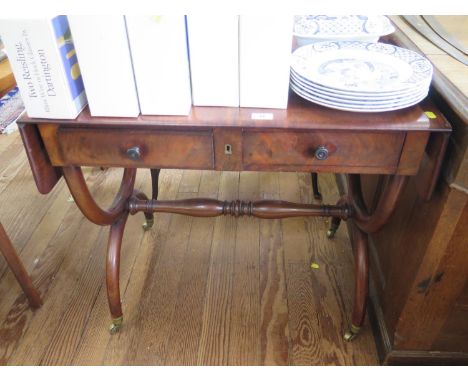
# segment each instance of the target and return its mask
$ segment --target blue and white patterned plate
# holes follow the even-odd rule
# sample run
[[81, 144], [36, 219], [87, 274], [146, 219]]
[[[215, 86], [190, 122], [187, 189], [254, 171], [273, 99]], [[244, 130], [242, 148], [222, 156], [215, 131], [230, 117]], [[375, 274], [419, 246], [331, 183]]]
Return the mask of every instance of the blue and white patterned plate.
[[335, 102], [363, 104], [368, 105], [370, 104], [375, 105], [386, 105], [390, 103], [401, 102], [407, 102], [405, 101], [427, 92], [427, 88], [420, 88], [416, 91], [409, 92], [388, 94], [384, 96], [362, 95], [351, 94], [331, 92], [325, 88], [324, 88], [305, 82], [291, 71], [291, 82], [300, 89], [318, 96], [335, 101]]
[[324, 87], [348, 92], [377, 93], [393, 92], [428, 87], [432, 78], [433, 68], [430, 62], [418, 53], [389, 44], [377, 43], [370, 43], [355, 41], [328, 41], [303, 46], [293, 51], [291, 67], [298, 75], [313, 83]]
[[335, 89], [323, 86], [312, 82], [301, 76], [291, 69], [291, 81], [301, 85], [334, 95], [339, 98], [359, 99], [368, 98], [376, 100], [384, 99], [388, 99], [411, 95], [419, 90], [423, 90], [427, 89], [427, 85], [421, 86], [415, 86], [414, 88], [406, 89], [400, 91], [384, 92], [375, 93], [365, 92], [348, 91]]
[[302, 15], [295, 16], [294, 31], [294, 35], [298, 37], [313, 38], [324, 40], [330, 40], [353, 39], [360, 40], [361, 38], [378, 37], [393, 33], [395, 29], [388, 18], [383, 16], [347, 15], [336, 16], [328, 15]]
[[400, 105], [404, 105], [427, 94], [427, 90], [422, 90], [417, 93], [405, 96], [384, 100], [375, 100], [367, 98], [357, 99], [351, 99], [338, 98], [334, 95], [332, 95], [309, 88], [303, 86], [298, 83], [292, 83], [291, 87], [294, 87], [312, 99], [320, 99], [333, 105], [340, 106], [344, 106], [368, 108], [381, 108], [392, 107]]
[[417, 104], [427, 97], [427, 92], [421, 94], [417, 96], [402, 103], [389, 104], [384, 106], [380, 105], [358, 105], [343, 103], [336, 103], [320, 97], [314, 94], [315, 95], [310, 94], [296, 86], [294, 83], [290, 83], [290, 86], [293, 91], [301, 97], [311, 102], [324, 106], [335, 109], [354, 112], [365, 112], [370, 113], [392, 111], [401, 109], [409, 107]]

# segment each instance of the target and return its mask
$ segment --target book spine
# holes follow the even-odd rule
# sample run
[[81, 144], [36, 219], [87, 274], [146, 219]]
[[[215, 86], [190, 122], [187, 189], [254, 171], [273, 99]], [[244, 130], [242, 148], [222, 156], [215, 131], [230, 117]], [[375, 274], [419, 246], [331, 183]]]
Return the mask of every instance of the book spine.
[[73, 102], [71, 106], [71, 113], [74, 114], [78, 113], [87, 105], [87, 100], [82, 77], [76, 54], [76, 53], [67, 17], [63, 15], [53, 18], [50, 25], [51, 29], [51, 33], [55, 36], [57, 60], [61, 62], [64, 70], [62, 72], [62, 79], [65, 85], [68, 89]]
[[240, 20], [239, 42], [240, 46], [240, 107], [276, 108], [287, 109], [289, 87], [290, 61], [292, 46], [293, 16], [272, 15], [267, 17], [260, 17], [253, 15], [241, 15]]
[[56, 39], [50, 28], [51, 19], [34, 19], [30, 20], [16, 19], [2, 20], [1, 33], [10, 58], [10, 62], [27, 111], [30, 117], [47, 118], [72, 119], [76, 117], [79, 111], [74, 107], [74, 102], [64, 81], [64, 67], [57, 54]]
[[124, 16], [68, 16], [71, 31], [89, 104], [91, 116], [128, 117], [136, 117], [140, 112], [129, 47]]
[[208, 16], [188, 15], [187, 18], [191, 75], [193, 104], [199, 106], [222, 106], [239, 107], [239, 57], [238, 53], [239, 23], [239, 17], [231, 15], [215, 16]]
[[187, 47], [185, 17], [181, 16], [126, 16], [126, 22], [141, 112], [142, 114], [157, 115], [188, 115], [191, 108], [191, 99], [190, 76]]

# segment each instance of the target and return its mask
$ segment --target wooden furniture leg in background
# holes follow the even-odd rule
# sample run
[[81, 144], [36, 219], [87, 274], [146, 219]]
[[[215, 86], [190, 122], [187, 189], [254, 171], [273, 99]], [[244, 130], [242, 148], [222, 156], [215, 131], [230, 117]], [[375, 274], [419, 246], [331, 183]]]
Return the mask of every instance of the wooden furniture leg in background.
[[159, 179], [160, 169], [150, 169], [151, 174], [152, 186], [152, 198], [153, 200], [157, 200], [158, 196], [158, 189], [159, 191], [158, 185]]
[[[159, 179], [160, 169], [150, 169], [151, 174], [152, 188], [152, 198], [153, 200], [157, 200], [158, 196], [159, 186]], [[143, 229], [146, 231], [150, 229], [151, 229], [154, 224], [154, 219], [152, 214], [145, 213], [146, 220], [144, 224], [143, 225]], [[143, 193], [139, 193], [139, 196], [136, 196], [141, 199], [145, 199], [146, 197]]]
[[311, 176], [313, 192], [314, 199], [318, 200], [322, 200], [322, 196], [319, 190], [318, 181], [318, 174], [312, 171]]
[[33, 284], [18, 256], [1, 223], [0, 224], [0, 251], [3, 255], [6, 261], [27, 297], [32, 308], [37, 308], [41, 306], [42, 302], [39, 293]]
[[[340, 225], [342, 219], [338, 217], [332, 217], [330, 227], [327, 231], [327, 238], [331, 239], [332, 238], [334, 237]], [[341, 197], [337, 203], [338, 206], [346, 205], [347, 203], [347, 195]]]
[[[146, 231], [147, 231], [152, 228], [152, 227], [154, 223], [154, 215], [152, 211], [145, 211], [144, 213], [145, 217], [145, 221], [142, 226], [142, 228]], [[142, 192], [136, 189], [133, 193], [132, 198], [135, 198], [139, 200], [145, 201], [149, 201], [148, 197]], [[155, 190], [153, 187], [153, 195], [155, 194]], [[157, 195], [157, 188], [156, 190], [156, 197]]]

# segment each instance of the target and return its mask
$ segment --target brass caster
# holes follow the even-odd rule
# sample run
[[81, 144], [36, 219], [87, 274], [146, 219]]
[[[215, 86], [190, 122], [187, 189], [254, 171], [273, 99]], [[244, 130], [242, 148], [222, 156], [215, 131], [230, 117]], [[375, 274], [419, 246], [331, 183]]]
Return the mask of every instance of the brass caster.
[[153, 227], [154, 221], [154, 219], [147, 219], [143, 224], [142, 226], [144, 231], [148, 231], [149, 230]]
[[118, 332], [120, 329], [122, 325], [123, 321], [123, 316], [121, 316], [121, 317], [113, 319], [112, 322], [112, 323], [109, 328], [109, 330], [110, 334], [114, 334]]
[[345, 333], [344, 336], [344, 340], [348, 342], [350, 342], [354, 340], [355, 338], [359, 333], [360, 329], [361, 328], [353, 325], [352, 324], [350, 330]]
[[328, 239], [332, 239], [335, 235], [337, 230], [333, 228], [332, 228], [328, 229], [328, 230], [326, 234]]

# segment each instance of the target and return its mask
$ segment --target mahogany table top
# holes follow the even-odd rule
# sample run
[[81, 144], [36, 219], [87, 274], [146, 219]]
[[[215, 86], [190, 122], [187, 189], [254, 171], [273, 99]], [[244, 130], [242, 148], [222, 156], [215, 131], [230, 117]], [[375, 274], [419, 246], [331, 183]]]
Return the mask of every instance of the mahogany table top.
[[441, 131], [446, 132], [450, 130], [450, 125], [434, 105], [428, 99], [417, 105], [404, 109], [393, 111], [377, 113], [360, 113], [337, 110], [314, 104], [303, 99], [291, 92], [287, 109], [266, 109], [222, 107], [192, 107], [191, 112], [188, 116], [146, 116], [141, 115], [136, 118], [98, 117], [92, 117], [87, 106], [75, 120], [46, 119], [30, 118], [25, 115], [20, 119], [20, 123], [33, 123], [39, 125], [46, 123], [85, 127], [98, 125], [99, 127], [110, 126], [115, 128], [142, 127], [148, 126], [163, 127], [174, 129], [190, 127], [196, 129], [203, 129], [215, 127], [231, 128], [272, 129], [277, 128], [300, 130], [351, 130], [372, 131], [385, 130], [400, 131], [428, 131], [432, 132]]

